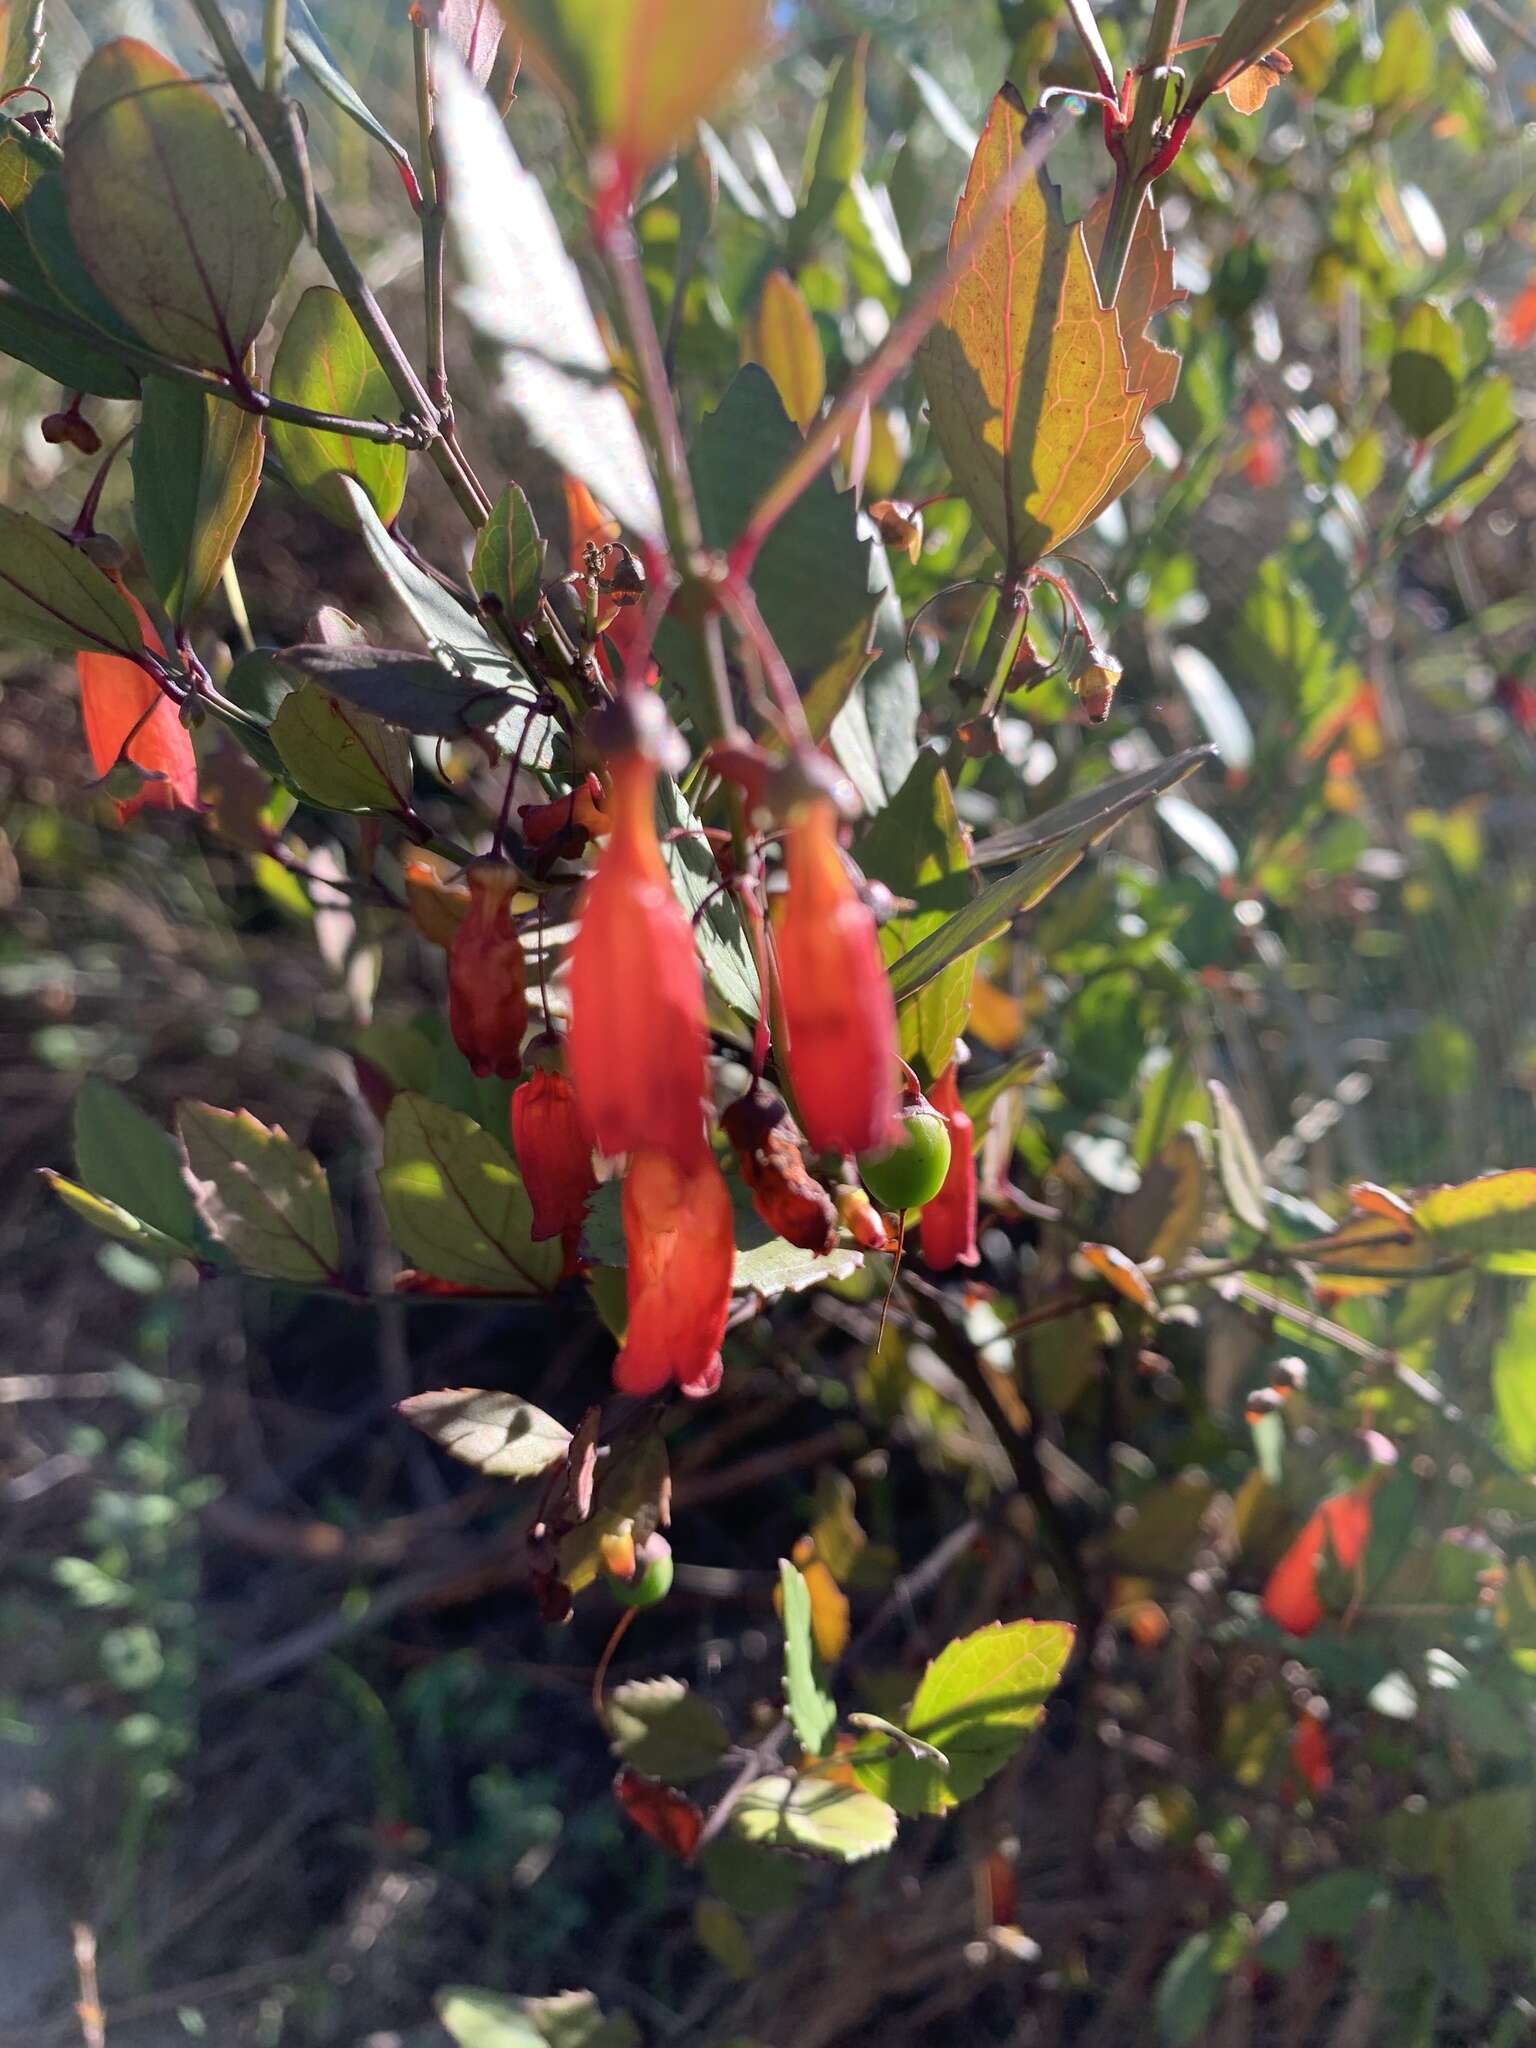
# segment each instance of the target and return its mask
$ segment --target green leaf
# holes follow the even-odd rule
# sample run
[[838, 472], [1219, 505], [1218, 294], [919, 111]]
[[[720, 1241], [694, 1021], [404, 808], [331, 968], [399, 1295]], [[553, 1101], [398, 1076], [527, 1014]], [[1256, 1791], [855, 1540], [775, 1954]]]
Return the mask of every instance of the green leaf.
[[477, 1988], [452, 1987], [439, 1991], [433, 2003], [437, 2017], [458, 2048], [641, 2048], [640, 2033], [628, 2013], [605, 2018], [594, 1994], [586, 1991], [570, 1991], [543, 1998], [513, 1998]]
[[[1389, 364], [1389, 401], [1408, 433], [1421, 440], [1430, 436], [1448, 421], [1456, 408], [1465, 367], [1461, 332], [1450, 318], [1427, 301], [1414, 308], [1400, 328]], [[1402, 10], [1393, 17], [1393, 24], [1407, 16], [1409, 10]]]
[[571, 1432], [547, 1413], [509, 1393], [458, 1387], [421, 1393], [397, 1403], [397, 1412], [450, 1455], [488, 1477], [519, 1480], [538, 1476], [563, 1458], [572, 1440]]
[[746, 1982], [756, 1974], [756, 1959], [751, 1941], [741, 1921], [727, 1905], [717, 1898], [701, 1897], [694, 1906], [693, 1925], [695, 1937], [712, 1959], [737, 1983]]
[[90, 1076], [83, 1083], [74, 1103], [74, 1148], [77, 1168], [88, 1190], [163, 1234], [165, 1239], [189, 1251], [196, 1246], [197, 1226], [193, 1203], [183, 1178], [176, 1148], [170, 1136], [123, 1093], [103, 1080]]
[[[632, 535], [660, 545], [663, 526], [656, 490], [635, 422], [613, 379], [612, 367], [581, 283], [538, 181], [522, 166], [491, 103], [447, 52], [440, 52], [436, 81], [440, 114], [436, 132], [443, 156], [449, 225], [464, 282], [457, 300], [469, 323], [496, 358], [498, 399], [516, 413], [525, 432], [560, 468], [584, 481], [599, 503]], [[606, 14], [591, 16], [588, 33], [618, 51], [626, 47], [622, 27]]]
[[205, 1229], [247, 1271], [275, 1279], [309, 1285], [335, 1281], [340, 1258], [337, 1228], [326, 1176], [311, 1152], [297, 1146], [278, 1126], [264, 1126], [246, 1110], [226, 1111], [190, 1100], [178, 1106], [178, 1124], [196, 1211]]
[[472, 568], [473, 588], [481, 598], [498, 604], [506, 617], [515, 622], [529, 619], [538, 609], [545, 548], [526, 497], [515, 483], [507, 484], [475, 541]]
[[305, 0], [287, 0], [287, 48], [305, 72], [338, 109], [383, 147], [403, 173], [408, 170], [414, 183], [414, 171], [409, 153], [376, 116], [340, 70]]
[[403, 651], [307, 642], [268, 656], [263, 649], [263, 661], [286, 669], [290, 691], [301, 686], [309, 676], [329, 695], [352, 704], [377, 719], [417, 734], [459, 737], [495, 724], [509, 715], [509, 705], [516, 702], [505, 689], [466, 679], [433, 658]]
[[1225, 1982], [1245, 1951], [1251, 1929], [1244, 1915], [1236, 1915], [1216, 1929], [1190, 1937], [1176, 1953], [1160, 1979], [1153, 2001], [1153, 2014], [1160, 2039], [1171, 2048], [1186, 2048], [1205, 2037], [1205, 2030], [1215, 2011]]
[[1434, 1189], [1415, 1203], [1412, 1220], [1434, 1240], [1434, 1255], [1469, 1257], [1488, 1270], [1516, 1274], [1536, 1274], [1536, 1170], [1522, 1169], [1487, 1174], [1470, 1182]]
[[1198, 768], [1218, 758], [1215, 747], [1203, 745], [1176, 754], [1150, 768], [1108, 778], [1028, 822], [989, 836], [973, 848], [972, 865], [979, 867], [996, 865], [1050, 849], [1086, 829], [1092, 831], [1094, 844], [1147, 800], [1179, 785]]
[[663, 855], [674, 889], [692, 923], [701, 964], [716, 993], [742, 1019], [756, 1018], [761, 998], [757, 972], [735, 895], [721, 888], [718, 866], [698, 820], [676, 782], [664, 773], [657, 778], [655, 808]]
[[[399, 399], [349, 305], [338, 291], [316, 285], [305, 291], [289, 320], [272, 365], [270, 386], [273, 397], [314, 410], [357, 419], [392, 419], [399, 414]], [[337, 472], [350, 474], [368, 497], [382, 523], [390, 524], [399, 512], [407, 482], [408, 452], [404, 446], [371, 442], [274, 418], [269, 425], [273, 443], [288, 479], [299, 492], [337, 525], [352, 527], [352, 505], [334, 484]]]
[[897, 1836], [897, 1814], [889, 1804], [868, 1792], [809, 1776], [774, 1774], [757, 1779], [731, 1813], [729, 1828], [741, 1841], [807, 1851], [848, 1864], [890, 1850]]
[[1008, 1762], [1043, 1716], [1045, 1703], [1059, 1681], [1072, 1646], [1074, 1631], [1068, 1624], [1022, 1621], [1008, 1624], [995, 1623], [949, 1644], [929, 1665], [903, 1722], [907, 1730], [948, 1758], [948, 1772], [913, 1754], [866, 1757], [855, 1751], [854, 1767], [862, 1785], [888, 1798], [899, 1812], [910, 1815], [940, 1813], [971, 1797]]
[[[872, 643], [877, 598], [871, 580], [871, 543], [859, 539], [853, 494], [840, 492], [824, 471], [776, 526], [761, 550], [753, 574], [753, 589], [764, 620], [804, 698], [813, 732], [821, 736], [865, 665]], [[756, 502], [803, 445], [768, 371], [750, 362], [733, 377], [716, 409], [704, 415], [695, 440], [691, 463], [706, 545], [723, 549], [736, 540]], [[656, 652], [664, 673], [702, 720], [708, 689], [692, 625], [679, 602], [661, 623]]]
[[1264, 1237], [1269, 1227], [1261, 1166], [1240, 1109], [1223, 1083], [1213, 1079], [1207, 1084], [1214, 1115], [1214, 1139], [1218, 1172], [1228, 1204], [1237, 1220]]
[[698, 1862], [708, 1886], [738, 1914], [755, 1915], [780, 1912], [795, 1904], [807, 1880], [816, 1877], [815, 1868], [726, 1832], [705, 1846]]
[[1248, 718], [1226, 678], [1203, 651], [1191, 645], [1176, 645], [1169, 652], [1170, 663], [1190, 705], [1228, 771], [1243, 774], [1253, 765], [1254, 741]]
[[[532, 688], [510, 655], [491, 638], [485, 628], [397, 545], [354, 478], [337, 473], [337, 487], [347, 499], [369, 554], [432, 647], [463, 681], [474, 685], [472, 709], [463, 713], [477, 728], [495, 721], [480, 712], [492, 710], [499, 692], [502, 701], [494, 716], [512, 716], [520, 732]], [[546, 767], [553, 755], [557, 729], [551, 719], [534, 717], [521, 753], [525, 767]], [[363, 706], [387, 716], [377, 704]], [[350, 694], [332, 684], [337, 694]], [[450, 729], [462, 732], [463, 722]]]
[[1480, 503], [1509, 470], [1516, 455], [1521, 421], [1508, 378], [1501, 374], [1481, 379], [1468, 394], [1437, 446], [1418, 510], [1421, 517], [1462, 518]]
[[39, 1169], [41, 1176], [55, 1195], [78, 1217], [103, 1235], [121, 1241], [150, 1256], [165, 1258], [192, 1256], [185, 1245], [165, 1235], [119, 1205], [49, 1169]]
[[615, 1687], [607, 1698], [606, 1717], [613, 1754], [643, 1774], [678, 1786], [713, 1774], [730, 1744], [727, 1730], [717, 1710], [676, 1677], [662, 1678], [630, 1681]]
[[416, 1267], [448, 1282], [515, 1295], [546, 1295], [558, 1284], [563, 1258], [558, 1239], [535, 1243], [531, 1235], [533, 1209], [507, 1150], [470, 1117], [407, 1091], [393, 1098], [384, 1127], [384, 1160], [379, 1179], [389, 1223], [401, 1249]]
[[51, 652], [102, 651], [118, 654], [137, 654], [144, 646], [137, 618], [123, 593], [84, 553], [30, 515], [0, 505], [0, 632]]
[[1373, 65], [1370, 84], [1370, 101], [1381, 108], [1419, 101], [1429, 92], [1434, 80], [1437, 58], [1436, 40], [1424, 18], [1413, 6], [1405, 5], [1393, 9], [1381, 37], [1381, 46]]
[[993, 883], [962, 910], [944, 919], [927, 937], [895, 961], [888, 976], [899, 1006], [958, 961], [968, 961], [971, 955], [1007, 929], [1014, 917], [1035, 906], [1080, 863], [1094, 836], [1085, 827]]
[[601, 1540], [627, 1522], [632, 1522], [637, 1544], [669, 1520], [670, 1480], [666, 1445], [654, 1428], [629, 1438], [600, 1466], [592, 1514], [563, 1538], [559, 1548], [559, 1574], [573, 1595], [595, 1581], [599, 1569]]
[[[955, 911], [975, 898], [978, 885], [972, 873], [969, 840], [958, 819], [952, 787], [938, 755], [924, 748], [907, 779], [858, 844], [857, 856], [866, 873], [888, 886], [899, 898], [920, 900], [921, 909], [892, 918], [880, 928], [881, 949], [888, 965], [902, 958], [944, 926]], [[955, 1044], [969, 1021], [973, 965], [963, 956], [935, 976], [899, 1007], [900, 1052], [926, 1082], [933, 1083], [953, 1059]]]
[[409, 811], [412, 780], [411, 744], [405, 733], [374, 716], [338, 700], [316, 684], [307, 681], [284, 698], [269, 729], [271, 742], [300, 792], [313, 803], [340, 812], [382, 812], [400, 815]]
[[1492, 1389], [1501, 1449], [1517, 1471], [1536, 1472], [1536, 1284], [1524, 1290], [1512, 1310], [1492, 1362]]
[[794, 1564], [781, 1558], [778, 1566], [785, 1636], [784, 1655], [784, 1693], [789, 1718], [802, 1748], [811, 1756], [821, 1755], [836, 1725], [836, 1705], [825, 1688], [813, 1640], [811, 1596], [804, 1577]]
[[826, 92], [816, 110], [808, 141], [800, 202], [788, 237], [788, 261], [793, 270], [805, 261], [819, 232], [830, 222], [840, 200], [862, 168], [865, 150], [865, 95], [868, 37], [861, 36], [833, 69]]
[[157, 593], [174, 623], [183, 624], [200, 610], [217, 585], [257, 494], [265, 449], [261, 419], [229, 403], [167, 378], [146, 377], [133, 449], [134, 517], [146, 568]]
[[266, 317], [297, 241], [298, 222], [273, 185], [265, 163], [212, 95], [148, 45], [124, 37], [96, 49], [77, 79], [62, 171], [72, 236], [92, 277], [116, 310], [150, 345], [183, 362], [226, 371], [242, 364]]

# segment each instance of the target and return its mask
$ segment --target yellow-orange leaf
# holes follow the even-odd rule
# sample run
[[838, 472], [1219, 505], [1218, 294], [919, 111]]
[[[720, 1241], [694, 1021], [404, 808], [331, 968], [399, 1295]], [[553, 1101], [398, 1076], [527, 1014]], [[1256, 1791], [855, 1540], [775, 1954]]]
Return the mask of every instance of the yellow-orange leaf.
[[826, 387], [825, 355], [811, 310], [799, 288], [785, 271], [776, 268], [765, 277], [756, 311], [742, 335], [742, 362], [757, 362], [769, 373], [790, 416], [804, 432], [819, 411]]
[[[1171, 394], [1178, 359], [1145, 338], [1146, 320], [1170, 301], [1171, 263], [1152, 209], [1139, 225], [1119, 309], [1106, 309], [1100, 300], [1084, 223], [1066, 225], [1055, 186], [1042, 173], [1028, 179], [946, 293], [937, 322], [919, 353], [932, 421], [957, 483], [1013, 576], [1061, 545], [1116, 498], [1146, 460], [1139, 424], [1148, 410]], [[1025, 138], [1025, 110], [1009, 88], [993, 102], [951, 230], [951, 252], [969, 240], [990, 191], [1008, 175]]]
[[1158, 1313], [1157, 1297], [1144, 1272], [1124, 1253], [1113, 1246], [1097, 1243], [1085, 1243], [1079, 1247], [1080, 1255], [1086, 1265], [1108, 1283], [1117, 1293], [1143, 1310], [1154, 1314]]

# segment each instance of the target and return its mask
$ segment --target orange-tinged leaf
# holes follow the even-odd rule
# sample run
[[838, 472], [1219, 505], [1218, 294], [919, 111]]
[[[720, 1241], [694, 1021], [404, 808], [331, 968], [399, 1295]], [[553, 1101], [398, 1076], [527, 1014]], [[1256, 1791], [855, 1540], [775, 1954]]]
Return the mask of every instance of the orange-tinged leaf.
[[[1129, 389], [1145, 393], [1142, 418], [1171, 400], [1177, 386], [1182, 361], [1176, 353], [1155, 341], [1147, 331], [1152, 320], [1183, 301], [1187, 295], [1174, 284], [1172, 253], [1166, 242], [1160, 215], [1149, 194], [1138, 217], [1115, 305], [1126, 356]], [[1090, 525], [1143, 471], [1151, 458], [1138, 432], [1136, 445], [1085, 523]], [[1106, 193], [1084, 218], [1083, 231], [1090, 255], [1097, 259], [1109, 215], [1110, 195]]]
[[627, 1766], [618, 1772], [612, 1790], [629, 1820], [671, 1854], [682, 1860], [688, 1858], [696, 1847], [703, 1829], [703, 1813], [697, 1804], [675, 1788], [645, 1776]]
[[523, 43], [524, 61], [572, 99], [590, 140], [611, 150], [624, 180], [630, 184], [683, 141], [767, 42], [767, 0], [580, 0], [497, 0], [505, 20]]
[[[965, 268], [953, 278], [934, 327], [918, 354], [934, 427], [957, 483], [1012, 575], [1019, 574], [1099, 515], [1146, 459], [1138, 425], [1158, 392], [1165, 396], [1170, 365], [1144, 334], [1145, 321], [1168, 288], [1160, 229], [1144, 245], [1123, 314], [1101, 304], [1083, 224], [1066, 225], [1055, 186], [1041, 173], [1027, 180]], [[951, 230], [951, 251], [969, 240], [990, 191], [1009, 174], [1026, 135], [1024, 109], [1009, 88], [994, 99]]]
[[1021, 1001], [998, 988], [978, 966], [972, 982], [969, 1033], [982, 1045], [995, 1052], [1010, 1052], [1024, 1034], [1025, 1010]]
[[1270, 92], [1292, 69], [1290, 60], [1280, 50], [1269, 53], [1237, 74], [1223, 89], [1230, 104], [1235, 111], [1244, 115], [1254, 114], [1262, 108]]
[[827, 388], [824, 352], [811, 310], [798, 286], [783, 269], [775, 269], [765, 278], [755, 312], [742, 334], [742, 361], [756, 361], [769, 372], [790, 417], [804, 432], [819, 410]]
[[1098, 1243], [1085, 1243], [1080, 1248], [1080, 1255], [1086, 1264], [1124, 1298], [1149, 1313], [1158, 1314], [1157, 1297], [1145, 1274], [1125, 1253], [1112, 1246]]
[[[176, 705], [162, 693], [151, 677], [131, 659], [105, 653], [81, 652], [76, 656], [84, 732], [98, 777], [106, 777], [125, 759], [146, 778], [138, 793], [117, 801], [119, 823], [145, 808], [198, 808], [196, 763], [189, 731], [181, 724]], [[119, 584], [118, 588], [138, 619], [145, 644], [163, 653], [160, 640], [139, 602]]]

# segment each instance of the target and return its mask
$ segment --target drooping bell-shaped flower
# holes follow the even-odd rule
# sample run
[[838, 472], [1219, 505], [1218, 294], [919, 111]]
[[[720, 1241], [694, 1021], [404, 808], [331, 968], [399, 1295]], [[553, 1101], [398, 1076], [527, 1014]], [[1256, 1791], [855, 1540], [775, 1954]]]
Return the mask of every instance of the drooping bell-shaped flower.
[[751, 1193], [754, 1211], [774, 1232], [796, 1246], [821, 1256], [830, 1251], [836, 1242], [837, 1214], [828, 1191], [809, 1174], [801, 1151], [786, 1127], [784, 1105], [756, 1086], [725, 1109], [720, 1123], [736, 1154], [743, 1180]]
[[[177, 705], [161, 691], [151, 676], [130, 658], [105, 653], [79, 652], [76, 658], [85, 736], [98, 777], [105, 777], [123, 760], [140, 770], [147, 779], [135, 793], [116, 802], [119, 823], [146, 808], [199, 808], [196, 761], [189, 732], [181, 723]], [[114, 575], [113, 580], [137, 616], [146, 647], [163, 654], [163, 646], [142, 606]]]
[[816, 796], [793, 814], [785, 836], [785, 858], [789, 887], [776, 938], [785, 1023], [788, 1031], [787, 1065], [799, 1121], [813, 1151], [863, 1153], [888, 1143], [897, 1103], [896, 1078], [897, 1039], [895, 1013], [873, 916], [859, 896], [838, 847], [835, 807], [830, 797]]
[[620, 1392], [651, 1395], [675, 1380], [687, 1395], [702, 1396], [715, 1390], [722, 1374], [720, 1351], [729, 1307], [734, 1261], [734, 1221], [729, 1189], [707, 1145], [687, 1164], [663, 1150], [648, 1147], [634, 1151], [623, 1185], [622, 1210], [627, 1253], [627, 1327], [613, 1375]]
[[1365, 1555], [1372, 1531], [1374, 1487], [1370, 1482], [1329, 1498], [1312, 1514], [1273, 1569], [1265, 1587], [1262, 1603], [1266, 1616], [1294, 1635], [1307, 1635], [1321, 1623], [1326, 1613], [1317, 1584], [1319, 1571], [1328, 1555], [1345, 1572], [1357, 1571]]
[[587, 1201], [596, 1185], [592, 1137], [581, 1114], [572, 1084], [558, 1066], [558, 1046], [548, 1040], [530, 1051], [530, 1074], [512, 1094], [510, 1116], [513, 1151], [533, 1209], [532, 1238], [544, 1240], [580, 1230]]
[[929, 1099], [945, 1120], [951, 1140], [950, 1163], [940, 1192], [922, 1209], [919, 1224], [921, 1253], [926, 1264], [936, 1272], [979, 1263], [976, 1243], [977, 1189], [973, 1123], [963, 1106], [958, 1087], [956, 1065], [952, 1062], [929, 1091]]
[[476, 1075], [516, 1079], [522, 1068], [522, 1045], [528, 1015], [524, 958], [510, 904], [518, 886], [517, 871], [501, 863], [483, 863], [468, 870], [469, 906], [452, 939], [448, 953], [449, 1020], [453, 1038]]
[[657, 837], [653, 808], [656, 766], [637, 751], [616, 756], [609, 769], [610, 834], [581, 900], [579, 929], [570, 954], [569, 1069], [584, 1116], [600, 1150], [612, 1154], [655, 1148], [681, 1164], [693, 1164], [705, 1150], [702, 1103], [707, 1091], [706, 1028], [703, 992], [691, 925], [671, 886]]

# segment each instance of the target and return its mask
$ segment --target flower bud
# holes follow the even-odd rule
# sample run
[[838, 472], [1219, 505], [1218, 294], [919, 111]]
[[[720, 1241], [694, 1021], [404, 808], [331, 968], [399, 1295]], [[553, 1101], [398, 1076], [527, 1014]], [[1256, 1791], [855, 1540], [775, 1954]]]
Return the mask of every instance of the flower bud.
[[845, 1186], [837, 1190], [835, 1205], [840, 1221], [863, 1250], [875, 1252], [894, 1251], [897, 1243], [896, 1233], [890, 1222], [876, 1207], [863, 1187]]
[[785, 1126], [785, 1107], [756, 1087], [730, 1105], [721, 1118], [722, 1126], [736, 1153], [742, 1176], [752, 1196], [754, 1210], [768, 1227], [794, 1245], [817, 1255], [828, 1253], [836, 1242], [837, 1215], [826, 1189], [808, 1173], [802, 1153]]
[[920, 1247], [925, 1262], [933, 1271], [945, 1271], [957, 1265], [970, 1267], [979, 1263], [976, 1244], [977, 1190], [973, 1122], [964, 1109], [958, 1089], [956, 1066], [951, 1062], [930, 1092], [930, 1101], [944, 1118], [951, 1140], [950, 1163], [940, 1191], [920, 1213]]
[[686, 1394], [701, 1396], [717, 1388], [723, 1370], [719, 1354], [729, 1307], [734, 1263], [734, 1217], [728, 1188], [712, 1153], [704, 1146], [688, 1164], [655, 1147], [635, 1150], [623, 1185], [622, 1208], [627, 1254], [628, 1327], [614, 1370], [615, 1385], [622, 1393], [653, 1394], [675, 1379]]
[[522, 836], [529, 849], [539, 850], [560, 841], [562, 857], [579, 858], [589, 838], [606, 837], [611, 825], [603, 804], [603, 791], [596, 774], [590, 774], [567, 794], [543, 803], [519, 806]]
[[791, 819], [784, 842], [789, 888], [776, 939], [788, 1047], [787, 1062], [799, 1122], [813, 1150], [843, 1154], [868, 1152], [889, 1143], [897, 1101], [895, 1081], [897, 1042], [895, 1012], [873, 915], [860, 899], [838, 847], [835, 808], [830, 798], [819, 797], [801, 807]]
[[517, 871], [501, 863], [487, 863], [468, 870], [469, 905], [448, 949], [449, 1020], [453, 1038], [476, 1075], [516, 1079], [522, 1068], [521, 1046], [527, 1023], [524, 957], [511, 912], [511, 900], [518, 886]]
[[655, 767], [632, 752], [613, 761], [607, 807], [613, 828], [580, 904], [580, 926], [570, 954], [570, 1071], [582, 1112], [600, 1150], [609, 1154], [656, 1148], [686, 1166], [706, 1151], [701, 1104], [707, 1091], [705, 1009], [692, 928], [671, 886], [657, 837], [653, 809]]
[[543, 1240], [580, 1230], [588, 1198], [596, 1185], [592, 1156], [592, 1138], [581, 1115], [574, 1090], [564, 1072], [536, 1063], [529, 1075], [512, 1094], [510, 1118], [514, 1154], [533, 1209], [532, 1238]]

